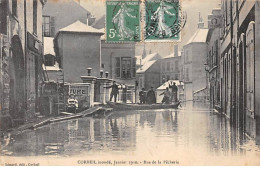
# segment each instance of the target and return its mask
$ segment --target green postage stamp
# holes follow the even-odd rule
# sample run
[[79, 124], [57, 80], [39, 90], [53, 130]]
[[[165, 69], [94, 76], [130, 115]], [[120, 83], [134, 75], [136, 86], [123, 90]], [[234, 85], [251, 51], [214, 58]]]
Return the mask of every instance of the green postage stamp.
[[140, 41], [141, 38], [140, 33], [140, 2], [138, 1], [126, 1], [120, 0], [122, 1], [107, 1], [106, 4], [106, 41], [109, 42], [133, 42]]
[[180, 38], [180, 29], [179, 8], [179, 0], [146, 0], [145, 3], [145, 18], [146, 22], [145, 27], [145, 41], [178, 41]]

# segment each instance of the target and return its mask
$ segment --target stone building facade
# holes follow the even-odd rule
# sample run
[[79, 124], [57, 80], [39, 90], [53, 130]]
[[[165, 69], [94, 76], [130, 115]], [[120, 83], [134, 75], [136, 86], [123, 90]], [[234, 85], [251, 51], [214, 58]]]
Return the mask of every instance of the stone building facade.
[[112, 43], [106, 43], [104, 39], [102, 39], [101, 44], [101, 69], [105, 72], [103, 73], [108, 72], [108, 78], [116, 80], [118, 83], [131, 85], [135, 85], [136, 71], [135, 47], [135, 43], [120, 43], [122, 44], [116, 43], [118, 44]]
[[[59, 30], [77, 21], [78, 20], [85, 24], [91, 25], [95, 20], [96, 19], [92, 17], [90, 12], [89, 12], [84, 8], [77, 2], [74, 0], [48, 0], [48, 3], [44, 6], [43, 11], [43, 31], [44, 37], [54, 37]], [[69, 13], [69, 17], [64, 17], [68, 15]]]
[[230, 118], [235, 127], [239, 129], [238, 135], [245, 133], [260, 142], [259, 131], [260, 104], [258, 103], [260, 98], [260, 76], [257, 72], [260, 62], [260, 54], [259, 50], [260, 42], [260, 38], [259, 34], [260, 30], [260, 2], [257, 0], [248, 1], [244, 0], [237, 0], [233, 1], [229, 0], [222, 0], [221, 7], [224, 16], [220, 40], [221, 45], [220, 54], [221, 88], [221, 104], [222, 112]]
[[163, 58], [159, 60], [160, 64], [160, 84], [162, 84], [167, 81], [170, 80], [180, 80], [180, 70], [182, 69], [181, 58], [181, 54], [182, 53], [178, 52], [178, 48], [176, 44], [175, 48], [176, 48], [174, 53]]
[[208, 75], [208, 82], [207, 80], [210, 98], [210, 102], [213, 108], [216, 108], [218, 111], [221, 107], [220, 102], [221, 93], [220, 88], [220, 40], [219, 40], [221, 32], [220, 23], [217, 23], [216, 19], [217, 19], [222, 16], [221, 15], [221, 11], [220, 7], [212, 10], [212, 14], [208, 15], [208, 21], [209, 29], [207, 37], [207, 46], [208, 44], [207, 53], [207, 57], [205, 65], [205, 70]]
[[0, 93], [1, 97], [0, 111], [1, 119], [1, 129], [5, 129], [16, 126], [30, 120], [34, 119], [36, 115], [36, 112], [40, 111], [40, 106], [39, 99], [41, 95], [41, 85], [45, 78], [45, 75], [42, 69], [43, 58], [42, 53], [43, 48], [42, 41], [42, 9], [46, 2], [43, 0], [28, 0], [24, 1], [14, 0], [0, 0], [1, 22], [1, 30], [0, 34], [1, 48], [1, 89]]
[[206, 40], [208, 32], [208, 29], [205, 29], [203, 23], [200, 23], [198, 29], [183, 48], [183, 54], [182, 58], [183, 70], [182, 80], [184, 83], [184, 98], [186, 101], [190, 101], [195, 100], [194, 95], [196, 95], [200, 98], [196, 98], [202, 100], [208, 99], [207, 98], [207, 91], [206, 74], [204, 69], [204, 65], [206, 61], [207, 55], [207, 45]]
[[77, 21], [66, 27], [59, 30], [54, 39], [54, 47], [57, 59], [63, 70], [64, 74], [64, 81], [70, 83], [77, 83], [82, 82], [80, 76], [87, 74], [87, 68], [92, 68], [92, 75], [96, 77], [100, 77], [101, 57], [101, 36], [104, 34], [103, 31], [96, 29], [83, 23], [79, 21]]

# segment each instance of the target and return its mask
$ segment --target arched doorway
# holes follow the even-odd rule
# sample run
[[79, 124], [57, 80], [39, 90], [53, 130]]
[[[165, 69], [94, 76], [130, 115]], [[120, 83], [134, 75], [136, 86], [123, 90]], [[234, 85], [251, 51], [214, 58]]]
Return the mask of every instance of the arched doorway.
[[239, 40], [238, 51], [238, 61], [237, 80], [237, 99], [238, 103], [237, 108], [238, 127], [239, 127], [241, 133], [243, 133], [245, 130], [245, 105], [246, 100], [245, 98], [246, 76], [246, 54], [246, 46], [245, 35], [246, 34], [242, 33]]
[[10, 62], [10, 95], [9, 99], [10, 103], [10, 114], [14, 120], [18, 120], [20, 121], [24, 119], [25, 111], [25, 100], [26, 102], [25, 93], [25, 64], [24, 55], [22, 47], [21, 41], [18, 35], [14, 35], [12, 39], [11, 40], [11, 53], [12, 51]]

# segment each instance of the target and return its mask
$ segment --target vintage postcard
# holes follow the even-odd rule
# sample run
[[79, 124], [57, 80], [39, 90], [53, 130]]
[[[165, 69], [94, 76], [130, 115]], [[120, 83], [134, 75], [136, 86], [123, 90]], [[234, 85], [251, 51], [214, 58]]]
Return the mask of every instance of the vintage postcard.
[[0, 0], [0, 151], [0, 166], [7, 166], [214, 166], [260, 166], [260, 76], [259, 72], [260, 62], [260, 0]]

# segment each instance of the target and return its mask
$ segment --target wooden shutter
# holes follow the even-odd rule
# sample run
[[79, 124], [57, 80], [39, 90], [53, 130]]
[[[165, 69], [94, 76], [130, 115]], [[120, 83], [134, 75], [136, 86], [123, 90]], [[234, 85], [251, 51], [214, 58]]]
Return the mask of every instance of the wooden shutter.
[[255, 93], [254, 88], [255, 90], [255, 83], [254, 79], [255, 75], [255, 35], [255, 22], [251, 22], [248, 27], [246, 34], [246, 82], [247, 80], [246, 89], [246, 110], [247, 116], [249, 116], [253, 118], [255, 118], [254, 108], [255, 104], [255, 99], [254, 97]]
[[136, 57], [132, 58], [132, 76], [133, 78], [136, 77], [136, 58], [134, 58]]
[[8, 10], [7, 5], [7, 0], [0, 0], [0, 33], [5, 34], [6, 36], [7, 32], [7, 8]]
[[50, 36], [53, 37], [54, 37], [56, 33], [55, 30], [55, 17], [50, 17]]
[[120, 71], [121, 64], [120, 61], [120, 57], [116, 57], [115, 60], [115, 77], [120, 78], [121, 76], [120, 77], [121, 73], [120, 75], [121, 71], [120, 73], [121, 69]]

